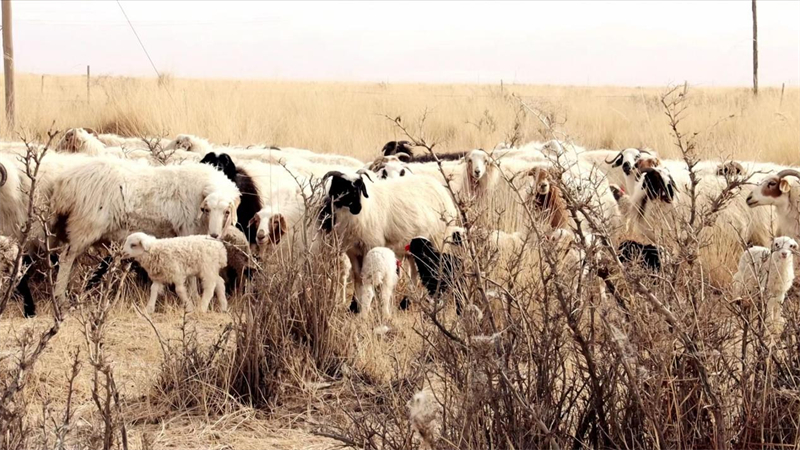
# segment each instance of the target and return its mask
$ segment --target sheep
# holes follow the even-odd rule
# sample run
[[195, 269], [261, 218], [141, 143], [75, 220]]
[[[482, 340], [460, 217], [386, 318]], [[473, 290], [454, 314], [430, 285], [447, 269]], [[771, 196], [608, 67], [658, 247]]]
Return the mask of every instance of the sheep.
[[249, 277], [253, 265], [253, 261], [250, 252], [250, 243], [240, 229], [234, 226], [229, 226], [224, 232], [221, 239], [226, 248], [227, 256], [227, 268], [225, 272], [226, 286], [226, 292], [232, 292], [243, 277]]
[[746, 202], [748, 207], [753, 208], [761, 206], [773, 205], [777, 213], [777, 234], [789, 236], [795, 239], [800, 239], [800, 171], [793, 169], [784, 169], [774, 175], [770, 175], [763, 179], [747, 197]]
[[414, 173], [409, 165], [400, 161], [387, 161], [382, 168], [377, 171], [376, 174], [379, 179], [389, 179], [401, 177]]
[[737, 297], [748, 294], [763, 293], [767, 300], [766, 321], [767, 325], [774, 336], [779, 336], [782, 331], [784, 321], [781, 310], [786, 294], [792, 285], [794, 279], [793, 254], [797, 252], [798, 245], [795, 240], [787, 236], [775, 237], [770, 249], [758, 246], [751, 247], [743, 252], [739, 260], [737, 272], [734, 276], [733, 291]]
[[60, 257], [60, 266], [54, 291], [57, 297], [64, 297], [74, 260], [92, 245], [102, 240], [122, 240], [130, 230], [139, 230], [161, 237], [209, 233], [213, 239], [220, 237], [224, 229], [237, 221], [236, 211], [240, 201], [240, 194], [234, 183], [227, 179], [224, 174], [207, 165], [201, 164], [172, 165], [163, 167], [135, 166], [125, 161], [98, 160], [63, 171], [54, 183], [51, 207], [54, 220], [51, 226], [59, 240], [67, 244]]
[[448, 161], [461, 160], [467, 152], [439, 153], [427, 153], [419, 155], [414, 155], [412, 150], [413, 146], [409, 141], [390, 141], [383, 146], [382, 153], [383, 157], [390, 156], [396, 156], [407, 162], [420, 163], [424, 163], [435, 162], [437, 159], [441, 161]]
[[11, 274], [12, 270], [19, 252], [19, 247], [13, 240], [5, 236], [0, 236], [0, 290], [2, 291], [3, 281], [7, 279], [12, 281], [20, 274]]
[[437, 448], [437, 444], [441, 436], [441, 426], [442, 406], [430, 388], [426, 388], [415, 393], [412, 398], [407, 403], [409, 420], [416, 434], [420, 440], [420, 449], [427, 450], [431, 450]]
[[457, 211], [451, 197], [442, 185], [430, 178], [415, 176], [384, 180], [378, 183], [366, 182], [363, 176], [332, 172], [325, 176], [326, 195], [325, 203], [318, 215], [323, 230], [330, 232], [335, 230], [342, 238], [342, 242], [352, 266], [354, 286], [358, 293], [361, 283], [361, 271], [364, 254], [374, 247], [387, 247], [393, 250], [400, 260], [404, 256], [404, 247], [413, 237], [422, 235], [439, 241], [443, 239], [446, 227], [457, 217]]
[[203, 290], [200, 305], [200, 312], [205, 313], [215, 292], [220, 305], [221, 312], [227, 312], [228, 307], [225, 292], [224, 282], [218, 273], [227, 266], [227, 252], [225, 246], [221, 241], [205, 236], [199, 235], [160, 239], [142, 232], [136, 232], [126, 238], [123, 249], [125, 256], [138, 262], [147, 272], [152, 281], [150, 297], [146, 310], [147, 314], [153, 314], [155, 310], [155, 303], [165, 284], [172, 283], [187, 312], [193, 312], [193, 300], [189, 298], [185, 284], [187, 279], [195, 276], [200, 278]]
[[553, 183], [553, 179], [558, 180], [559, 174], [551, 168], [545, 167], [537, 167], [529, 171], [528, 174], [533, 180], [533, 187], [529, 197], [533, 205], [536, 212], [543, 214], [551, 228], [555, 229], [565, 227], [569, 221], [569, 217], [560, 187]]
[[362, 313], [368, 313], [377, 289], [379, 289], [382, 306], [382, 314], [385, 319], [390, 318], [392, 313], [392, 299], [395, 287], [399, 279], [400, 261], [391, 249], [384, 247], [375, 247], [368, 251], [364, 258], [362, 270], [362, 283], [357, 294], [358, 308]]
[[358, 159], [346, 156], [322, 154], [303, 149], [270, 147], [269, 149], [254, 149], [234, 147], [215, 146], [205, 139], [186, 134], [180, 134], [165, 149], [180, 149], [205, 155], [212, 152], [221, 150], [228, 154], [235, 160], [256, 160], [272, 164], [281, 164], [299, 160], [319, 164], [337, 165], [355, 169], [362, 167], [364, 163]]

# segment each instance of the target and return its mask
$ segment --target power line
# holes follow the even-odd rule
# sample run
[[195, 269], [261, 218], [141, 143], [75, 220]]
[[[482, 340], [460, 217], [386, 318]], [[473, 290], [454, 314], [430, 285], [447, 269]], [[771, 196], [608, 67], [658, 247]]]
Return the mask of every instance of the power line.
[[119, 0], [116, 1], [126, 20], [138, 41], [142, 49], [146, 55], [151, 65], [157, 76], [160, 78], [160, 74], [143, 43], [135, 29], [124, 10], [124, 9]]

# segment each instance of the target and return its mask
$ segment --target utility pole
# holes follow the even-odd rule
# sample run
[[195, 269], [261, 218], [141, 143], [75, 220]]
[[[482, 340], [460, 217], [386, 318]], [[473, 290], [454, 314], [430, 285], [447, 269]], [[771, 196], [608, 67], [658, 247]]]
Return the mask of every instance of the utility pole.
[[758, 55], [757, 32], [757, 13], [756, 0], [752, 0], [752, 13], [753, 35], [753, 92], [757, 97], [758, 91]]
[[9, 129], [13, 129], [15, 121], [14, 72], [13, 41], [12, 38], [12, 23], [11, 0], [2, 0], [2, 34], [3, 42], [4, 64], [5, 97], [6, 101], [6, 117]]

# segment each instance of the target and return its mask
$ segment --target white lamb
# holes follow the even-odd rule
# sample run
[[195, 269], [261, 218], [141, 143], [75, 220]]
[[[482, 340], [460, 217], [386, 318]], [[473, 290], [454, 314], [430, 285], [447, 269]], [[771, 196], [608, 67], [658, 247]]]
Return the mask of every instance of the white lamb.
[[240, 191], [223, 173], [208, 165], [202, 164], [171, 165], [159, 167], [134, 164], [124, 160], [100, 159], [61, 172], [53, 185], [51, 209], [54, 220], [53, 229], [59, 239], [67, 244], [61, 254], [55, 290], [56, 296], [62, 297], [66, 291], [72, 267], [76, 259], [91, 246], [100, 241], [121, 240], [133, 230], [140, 230], [160, 237], [183, 236], [208, 233], [212, 238], [219, 238], [228, 226], [237, 222], [237, 209], [240, 202]]
[[745, 250], [739, 260], [738, 269], [734, 277], [734, 294], [738, 297], [742, 295], [752, 295], [761, 292], [767, 300], [766, 322], [774, 336], [779, 336], [782, 331], [784, 322], [781, 311], [784, 299], [794, 280], [793, 253], [797, 252], [798, 246], [797, 242], [789, 237], [784, 236], [774, 238], [771, 249], [755, 246]]
[[377, 289], [379, 291], [382, 305], [382, 313], [384, 318], [391, 318], [392, 308], [392, 299], [395, 287], [399, 278], [400, 261], [396, 257], [394, 251], [385, 247], [376, 247], [368, 251], [364, 259], [361, 276], [362, 282], [357, 297], [361, 313], [368, 314]]
[[137, 261], [147, 272], [153, 282], [146, 312], [151, 315], [155, 310], [155, 303], [165, 284], [174, 283], [176, 292], [184, 304], [187, 312], [191, 312], [194, 308], [192, 299], [188, 296], [185, 283], [190, 277], [199, 277], [203, 288], [200, 311], [205, 313], [215, 292], [222, 312], [226, 312], [228, 307], [226, 298], [224, 281], [220, 276], [220, 271], [227, 266], [227, 252], [224, 244], [219, 240], [200, 235], [173, 238], [159, 239], [145, 233], [137, 232], [127, 237], [123, 250], [125, 255]]

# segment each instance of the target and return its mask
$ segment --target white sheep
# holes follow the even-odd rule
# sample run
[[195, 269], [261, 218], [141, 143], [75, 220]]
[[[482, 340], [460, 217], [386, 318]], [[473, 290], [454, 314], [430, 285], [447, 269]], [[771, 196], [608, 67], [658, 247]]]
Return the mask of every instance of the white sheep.
[[361, 274], [362, 283], [357, 294], [357, 299], [359, 303], [359, 309], [362, 314], [369, 314], [371, 303], [378, 289], [382, 305], [382, 313], [385, 320], [392, 316], [392, 299], [395, 287], [399, 279], [400, 262], [392, 250], [384, 247], [374, 247], [365, 255]]
[[789, 236], [795, 239], [800, 239], [800, 171], [793, 169], [784, 169], [774, 175], [768, 175], [752, 190], [746, 200], [747, 205], [751, 208], [762, 206], [771, 205], [775, 208], [777, 217], [777, 234]]
[[390, 179], [402, 177], [414, 173], [409, 164], [403, 162], [398, 160], [388, 160], [376, 173], [378, 179]]
[[227, 312], [227, 304], [224, 281], [220, 276], [220, 271], [227, 266], [227, 254], [225, 246], [221, 241], [205, 236], [189, 236], [159, 239], [145, 233], [137, 232], [128, 236], [122, 249], [126, 256], [135, 260], [146, 270], [153, 283], [151, 287], [150, 297], [146, 310], [148, 314], [154, 313], [156, 300], [162, 291], [165, 284], [174, 284], [176, 292], [184, 304], [188, 313], [194, 309], [192, 298], [190, 299], [186, 289], [186, 280], [192, 277], [199, 277], [203, 290], [200, 305], [200, 312], [206, 312], [212, 297], [216, 294], [222, 312]]
[[440, 437], [441, 429], [442, 406], [430, 388], [426, 388], [415, 393], [412, 398], [407, 404], [409, 419], [413, 428], [421, 442], [420, 448], [427, 450], [434, 449]]
[[102, 240], [121, 240], [133, 230], [140, 230], [159, 237], [182, 236], [207, 233], [216, 238], [220, 237], [224, 229], [237, 221], [236, 211], [240, 200], [240, 194], [234, 183], [221, 172], [206, 164], [191, 164], [156, 167], [132, 164], [128, 161], [100, 159], [61, 172], [54, 184], [50, 207], [55, 220], [51, 227], [59, 239], [67, 244], [60, 257], [55, 293], [58, 297], [64, 295], [75, 259], [91, 246]]
[[761, 292], [767, 300], [766, 322], [771, 331], [777, 336], [781, 333], [784, 321], [781, 310], [786, 294], [792, 285], [794, 279], [793, 254], [797, 252], [798, 244], [794, 239], [786, 236], [774, 238], [771, 249], [758, 246], [752, 247], [743, 252], [739, 260], [738, 269], [734, 277], [733, 289], [736, 296], [751, 295]]

